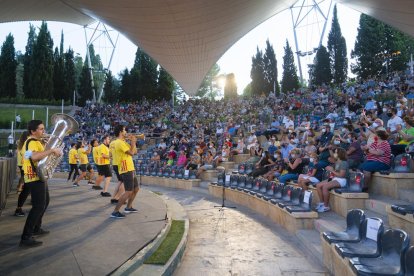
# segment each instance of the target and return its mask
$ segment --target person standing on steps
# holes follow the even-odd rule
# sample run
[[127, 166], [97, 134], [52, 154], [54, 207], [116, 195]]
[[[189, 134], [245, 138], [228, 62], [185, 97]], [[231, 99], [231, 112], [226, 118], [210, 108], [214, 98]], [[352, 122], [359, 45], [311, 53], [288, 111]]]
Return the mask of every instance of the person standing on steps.
[[110, 137], [108, 136], [104, 136], [100, 145], [96, 147], [97, 158], [98, 177], [97, 177], [95, 186], [99, 186], [100, 188], [101, 181], [105, 181], [103, 192], [101, 192], [101, 196], [106, 197], [110, 197], [111, 195], [108, 191], [109, 186], [112, 176], [112, 174], [110, 168], [110, 162], [109, 149]]
[[39, 236], [48, 234], [49, 232], [41, 228], [42, 224], [42, 218], [49, 203], [49, 195], [47, 183], [40, 180], [39, 176], [37, 174], [36, 169], [39, 161], [47, 156], [54, 154], [58, 156], [62, 156], [62, 152], [60, 148], [45, 150], [43, 145], [41, 139], [45, 131], [45, 126], [41, 120], [33, 120], [28, 123], [28, 131], [30, 135], [23, 146], [23, 160], [24, 182], [24, 187], [30, 192], [32, 200], [32, 207], [27, 217], [21, 238], [20, 245], [22, 247], [33, 247], [42, 245], [42, 242], [34, 239], [33, 236]]
[[68, 182], [70, 179], [73, 172], [73, 177], [72, 181], [75, 181], [76, 177], [79, 175], [78, 164], [79, 159], [78, 155], [78, 151], [76, 143], [72, 143], [71, 146], [71, 150], [70, 148], [68, 159], [69, 159], [70, 171], [67, 180]]

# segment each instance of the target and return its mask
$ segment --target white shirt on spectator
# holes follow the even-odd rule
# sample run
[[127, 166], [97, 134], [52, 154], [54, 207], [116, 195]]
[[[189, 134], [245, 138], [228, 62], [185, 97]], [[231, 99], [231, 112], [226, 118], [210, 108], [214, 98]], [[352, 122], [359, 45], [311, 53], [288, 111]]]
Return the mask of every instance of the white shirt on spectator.
[[389, 128], [391, 132], [394, 132], [396, 130], [396, 126], [399, 125], [403, 125], [403, 120], [398, 116], [393, 117], [395, 118], [390, 118], [387, 123], [387, 128]]

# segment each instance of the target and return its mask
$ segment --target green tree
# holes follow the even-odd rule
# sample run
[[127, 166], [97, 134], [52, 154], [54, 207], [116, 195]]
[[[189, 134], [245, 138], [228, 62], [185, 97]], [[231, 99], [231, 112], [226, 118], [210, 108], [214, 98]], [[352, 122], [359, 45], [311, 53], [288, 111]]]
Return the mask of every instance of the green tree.
[[66, 53], [64, 53], [64, 78], [65, 84], [64, 88], [63, 97], [66, 101], [67, 100], [73, 99], [73, 94], [76, 88], [76, 72], [74, 60], [74, 53], [73, 51], [70, 47]]
[[252, 95], [251, 82], [244, 88], [243, 93], [243, 97], [251, 97]]
[[79, 85], [78, 90], [78, 94], [77, 103], [79, 106], [83, 106], [87, 103], [85, 102], [93, 99], [93, 93], [92, 82], [89, 68], [88, 67], [85, 63], [81, 73]]
[[83, 69], [84, 63], [83, 59], [82, 58], [78, 52], [74, 58], [75, 74], [75, 87], [79, 87], [80, 83], [80, 77]]
[[133, 97], [135, 90], [133, 89], [131, 76], [128, 70], [129, 69], [124, 69], [124, 70], [120, 75], [121, 82], [119, 100], [122, 102], [130, 102]]
[[28, 38], [27, 43], [25, 49], [26, 50], [24, 56], [24, 66], [23, 71], [24, 69], [23, 78], [23, 92], [26, 98], [35, 98], [34, 91], [33, 77], [34, 67], [34, 62], [33, 58], [34, 48], [36, 42], [37, 36], [35, 29], [35, 28], [31, 23], [29, 26]]
[[217, 96], [219, 95], [221, 88], [218, 81], [218, 77], [220, 73], [220, 68], [218, 64], [216, 62], [206, 75], [203, 80], [198, 90], [197, 91], [196, 96], [201, 97], [207, 97], [211, 99], [212, 100]]
[[19, 51], [17, 51], [16, 54], [17, 67], [16, 70], [16, 97], [19, 98], [23, 98], [24, 96], [23, 88], [24, 80], [24, 55]]
[[172, 93], [174, 89], [174, 80], [170, 74], [162, 67], [160, 67], [159, 74], [157, 93], [158, 99], [160, 99], [171, 100], [172, 96]]
[[50, 33], [47, 27], [47, 23], [43, 21], [40, 28], [38, 36], [36, 42], [34, 46], [33, 57], [33, 65], [32, 69], [33, 79], [33, 86], [34, 90], [33, 93], [35, 98], [38, 98], [52, 100], [53, 98], [53, 71], [54, 67], [53, 56], [53, 41], [51, 37]]
[[267, 38], [265, 52], [263, 57], [264, 65], [265, 88], [265, 92], [267, 96], [271, 90], [272, 91], [274, 92], [278, 95], [280, 91], [280, 88], [278, 83], [278, 79], [277, 62], [275, 53], [273, 47], [270, 43], [268, 39]]
[[328, 52], [326, 48], [322, 45], [321, 45], [318, 50], [315, 57], [314, 62], [314, 66], [312, 67], [311, 82], [312, 84], [317, 85], [326, 84], [330, 84], [332, 77], [330, 63], [330, 57]]
[[347, 49], [345, 38], [342, 35], [340, 26], [338, 20], [337, 13], [337, 9], [336, 4], [334, 8], [333, 15], [332, 24], [330, 32], [328, 36], [328, 44], [327, 44], [329, 52], [331, 65], [331, 71], [333, 76], [333, 80], [335, 84], [340, 84], [346, 81], [348, 68]]
[[287, 40], [286, 41], [286, 45], [284, 48], [283, 67], [282, 65], [283, 70], [283, 74], [281, 84], [281, 91], [284, 93], [295, 90], [299, 88], [299, 79], [297, 75], [297, 69], [294, 63], [294, 58], [292, 50]]
[[135, 97], [140, 98], [144, 97], [148, 99], [157, 99], [157, 91], [158, 71], [157, 69], [158, 65], [153, 59], [140, 48], [138, 47], [133, 68], [131, 70], [131, 84], [134, 90]]
[[384, 48], [384, 24], [377, 20], [365, 14], [361, 14], [359, 22], [358, 32], [355, 44], [354, 49], [351, 53], [351, 57], [355, 59], [356, 63], [351, 66], [351, 71], [360, 77], [360, 78], [365, 79], [371, 76], [376, 76], [380, 74], [382, 70], [383, 62], [384, 59], [381, 54], [387, 52]]
[[106, 103], [113, 104], [118, 102], [119, 100], [119, 91], [116, 86], [114, 79], [110, 70], [107, 72], [105, 84], [103, 90], [104, 91], [103, 95], [103, 99]]
[[[266, 92], [265, 73], [265, 67], [262, 50], [261, 52], [257, 46], [257, 51], [255, 56], [252, 57], [252, 66], [250, 76], [252, 80], [251, 83], [251, 89], [252, 95], [261, 95], [261, 94]], [[269, 92], [268, 90], [267, 93]]]
[[17, 93], [16, 82], [16, 70], [17, 66], [16, 55], [14, 45], [14, 38], [10, 32], [6, 39], [1, 48], [0, 59], [0, 97], [8, 97], [15, 98]]
[[238, 95], [237, 92], [237, 86], [234, 73], [231, 73], [226, 75], [226, 81], [224, 89], [224, 99], [236, 99]]

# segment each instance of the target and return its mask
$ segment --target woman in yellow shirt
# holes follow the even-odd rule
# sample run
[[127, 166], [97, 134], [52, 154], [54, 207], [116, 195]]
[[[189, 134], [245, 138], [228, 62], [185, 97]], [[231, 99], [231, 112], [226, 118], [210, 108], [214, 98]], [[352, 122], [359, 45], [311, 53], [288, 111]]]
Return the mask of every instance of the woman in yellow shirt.
[[79, 162], [80, 160], [80, 165], [79, 167], [81, 171], [81, 173], [76, 180], [72, 185], [74, 187], [78, 187], [79, 185], [79, 181], [80, 181], [86, 177], [88, 166], [88, 157], [87, 155], [91, 153], [91, 149], [93, 149], [84, 142], [79, 142], [77, 143]]
[[69, 160], [70, 170], [67, 181], [69, 181], [73, 172], [74, 172], [72, 181], [75, 181], [76, 177], [79, 175], [78, 166], [78, 158], [79, 160], [78, 154], [78, 150], [76, 144], [77, 143], [72, 143], [71, 146], [71, 148], [69, 152]]

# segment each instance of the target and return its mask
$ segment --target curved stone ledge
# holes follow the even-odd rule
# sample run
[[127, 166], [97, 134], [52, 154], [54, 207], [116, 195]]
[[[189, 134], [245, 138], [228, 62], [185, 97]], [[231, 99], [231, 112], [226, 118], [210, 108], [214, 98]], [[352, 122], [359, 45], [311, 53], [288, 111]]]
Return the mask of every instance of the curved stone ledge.
[[142, 176], [137, 176], [139, 177], [142, 184], [150, 186], [152, 185], [156, 185], [170, 188], [181, 189], [186, 189], [184, 190], [192, 189], [192, 187], [199, 187], [200, 185], [201, 180], [199, 179], [189, 179], [189, 180], [173, 178], [162, 177], [152, 176], [140, 175]]
[[397, 199], [399, 199], [399, 192], [398, 194], [399, 189], [414, 189], [414, 173], [392, 173], [385, 175], [378, 173], [374, 173], [372, 176], [372, 180], [369, 189], [370, 192], [387, 196]]

